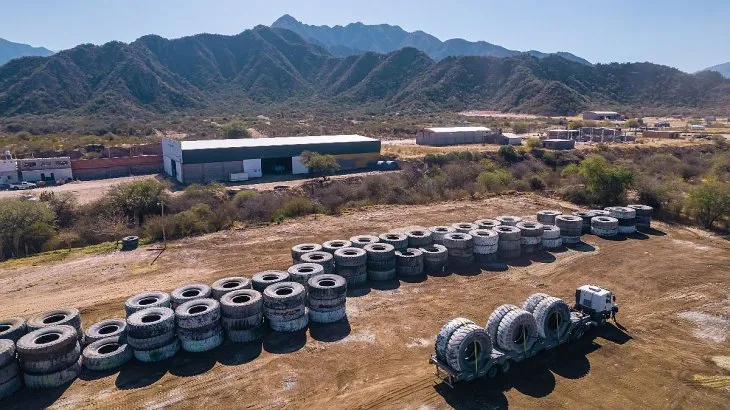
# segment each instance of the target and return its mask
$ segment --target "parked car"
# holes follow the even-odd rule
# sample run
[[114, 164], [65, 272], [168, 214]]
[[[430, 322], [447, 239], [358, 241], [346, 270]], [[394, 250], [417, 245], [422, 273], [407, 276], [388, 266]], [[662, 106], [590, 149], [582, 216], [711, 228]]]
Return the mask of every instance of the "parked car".
[[23, 181], [24, 182], [15, 183], [11, 183], [9, 189], [12, 190], [23, 190], [32, 189], [37, 187], [37, 184]]

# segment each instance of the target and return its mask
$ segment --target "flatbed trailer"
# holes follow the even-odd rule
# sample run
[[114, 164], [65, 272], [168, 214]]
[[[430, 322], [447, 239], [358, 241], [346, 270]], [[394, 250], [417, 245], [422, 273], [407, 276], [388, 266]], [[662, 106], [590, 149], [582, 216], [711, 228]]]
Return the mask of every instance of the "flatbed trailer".
[[581, 338], [587, 330], [605, 324], [606, 320], [605, 315], [588, 313], [571, 307], [570, 316], [571, 324], [560, 338], [538, 338], [531, 348], [523, 351], [506, 351], [493, 347], [489, 361], [481, 368], [461, 372], [457, 372], [450, 366], [435, 355], [431, 356], [429, 363], [435, 365], [435, 374], [442, 382], [452, 388], [455, 382], [470, 381], [481, 377], [494, 378], [500, 373], [507, 373], [511, 367], [512, 363], [517, 363], [534, 356], [543, 351], [552, 349], [567, 342]]

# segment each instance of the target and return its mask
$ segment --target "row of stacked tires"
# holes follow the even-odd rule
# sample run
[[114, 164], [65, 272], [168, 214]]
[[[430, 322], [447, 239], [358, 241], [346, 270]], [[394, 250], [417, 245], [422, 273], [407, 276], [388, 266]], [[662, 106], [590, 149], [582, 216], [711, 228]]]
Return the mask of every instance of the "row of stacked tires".
[[62, 308], [34, 316], [29, 319], [15, 318], [0, 320], [0, 399], [11, 395], [24, 385], [30, 388], [52, 388], [66, 384], [78, 377], [83, 367], [93, 371], [109, 371], [120, 367], [133, 358], [143, 362], [155, 362], [169, 359], [180, 351], [199, 352], [209, 351], [221, 345], [225, 339], [235, 343], [245, 343], [261, 339], [267, 326], [275, 331], [292, 332], [304, 329], [309, 322], [332, 323], [345, 319], [347, 283], [344, 278], [333, 274], [306, 275], [289, 277], [286, 272], [268, 271], [255, 274], [252, 280], [243, 277], [223, 278], [210, 286], [203, 284], [189, 284], [176, 289], [169, 294], [160, 291], [146, 292], [130, 297], [125, 303], [126, 318], [105, 319], [82, 331], [79, 311], [74, 308]]
[[[529, 296], [520, 307], [510, 304], [500, 305], [490, 315], [485, 326], [481, 327], [471, 320], [464, 318], [455, 318], [444, 325], [435, 339], [435, 352], [437, 357], [458, 372], [476, 371], [484, 367], [491, 358], [492, 349], [495, 348], [503, 352], [515, 352], [520, 353], [529, 351], [539, 339], [563, 339], [570, 328], [570, 309], [567, 303], [560, 299], [543, 293], [539, 293]], [[509, 361], [506, 361], [503, 371], [508, 371]], [[493, 368], [492, 377], [498, 368]]]

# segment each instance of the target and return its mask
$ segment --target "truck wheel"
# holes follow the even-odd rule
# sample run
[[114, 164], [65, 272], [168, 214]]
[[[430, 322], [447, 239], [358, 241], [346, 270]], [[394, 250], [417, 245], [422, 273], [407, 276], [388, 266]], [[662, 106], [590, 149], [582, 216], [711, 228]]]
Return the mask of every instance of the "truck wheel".
[[497, 345], [502, 349], [506, 351], [523, 352], [531, 349], [537, 339], [537, 324], [535, 318], [531, 313], [521, 309], [516, 309], [508, 312], [500, 322], [497, 333]]
[[551, 296], [544, 293], [535, 293], [528, 297], [523, 304], [522, 308], [530, 313], [534, 313], [537, 306], [544, 299]]
[[539, 336], [543, 338], [558, 339], [564, 335], [570, 324], [570, 313], [568, 305], [561, 299], [553, 297], [549, 297], [544, 299], [538, 304], [533, 313], [537, 323], [537, 328]]
[[442, 327], [436, 338], [435, 346], [435, 350], [438, 358], [445, 361], [446, 359], [446, 351], [449, 340], [455, 331], [462, 326], [469, 324], [476, 324], [472, 321], [465, 318], [455, 318]]

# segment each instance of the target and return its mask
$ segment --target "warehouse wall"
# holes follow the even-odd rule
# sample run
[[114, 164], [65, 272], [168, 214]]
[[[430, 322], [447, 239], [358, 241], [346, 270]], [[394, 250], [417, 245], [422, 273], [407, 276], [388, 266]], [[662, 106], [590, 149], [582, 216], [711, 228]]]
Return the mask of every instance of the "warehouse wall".
[[225, 162], [216, 162], [197, 164], [182, 164], [182, 178], [184, 183], [205, 183], [217, 181], [228, 181], [232, 173], [243, 173], [243, 161], [227, 161]]
[[81, 180], [88, 180], [110, 178], [133, 175], [139, 175], [156, 173], [160, 172], [163, 166], [163, 159], [161, 155], [148, 155], [146, 156], [111, 158], [102, 158], [82, 160], [71, 160], [71, 166], [74, 178]]

